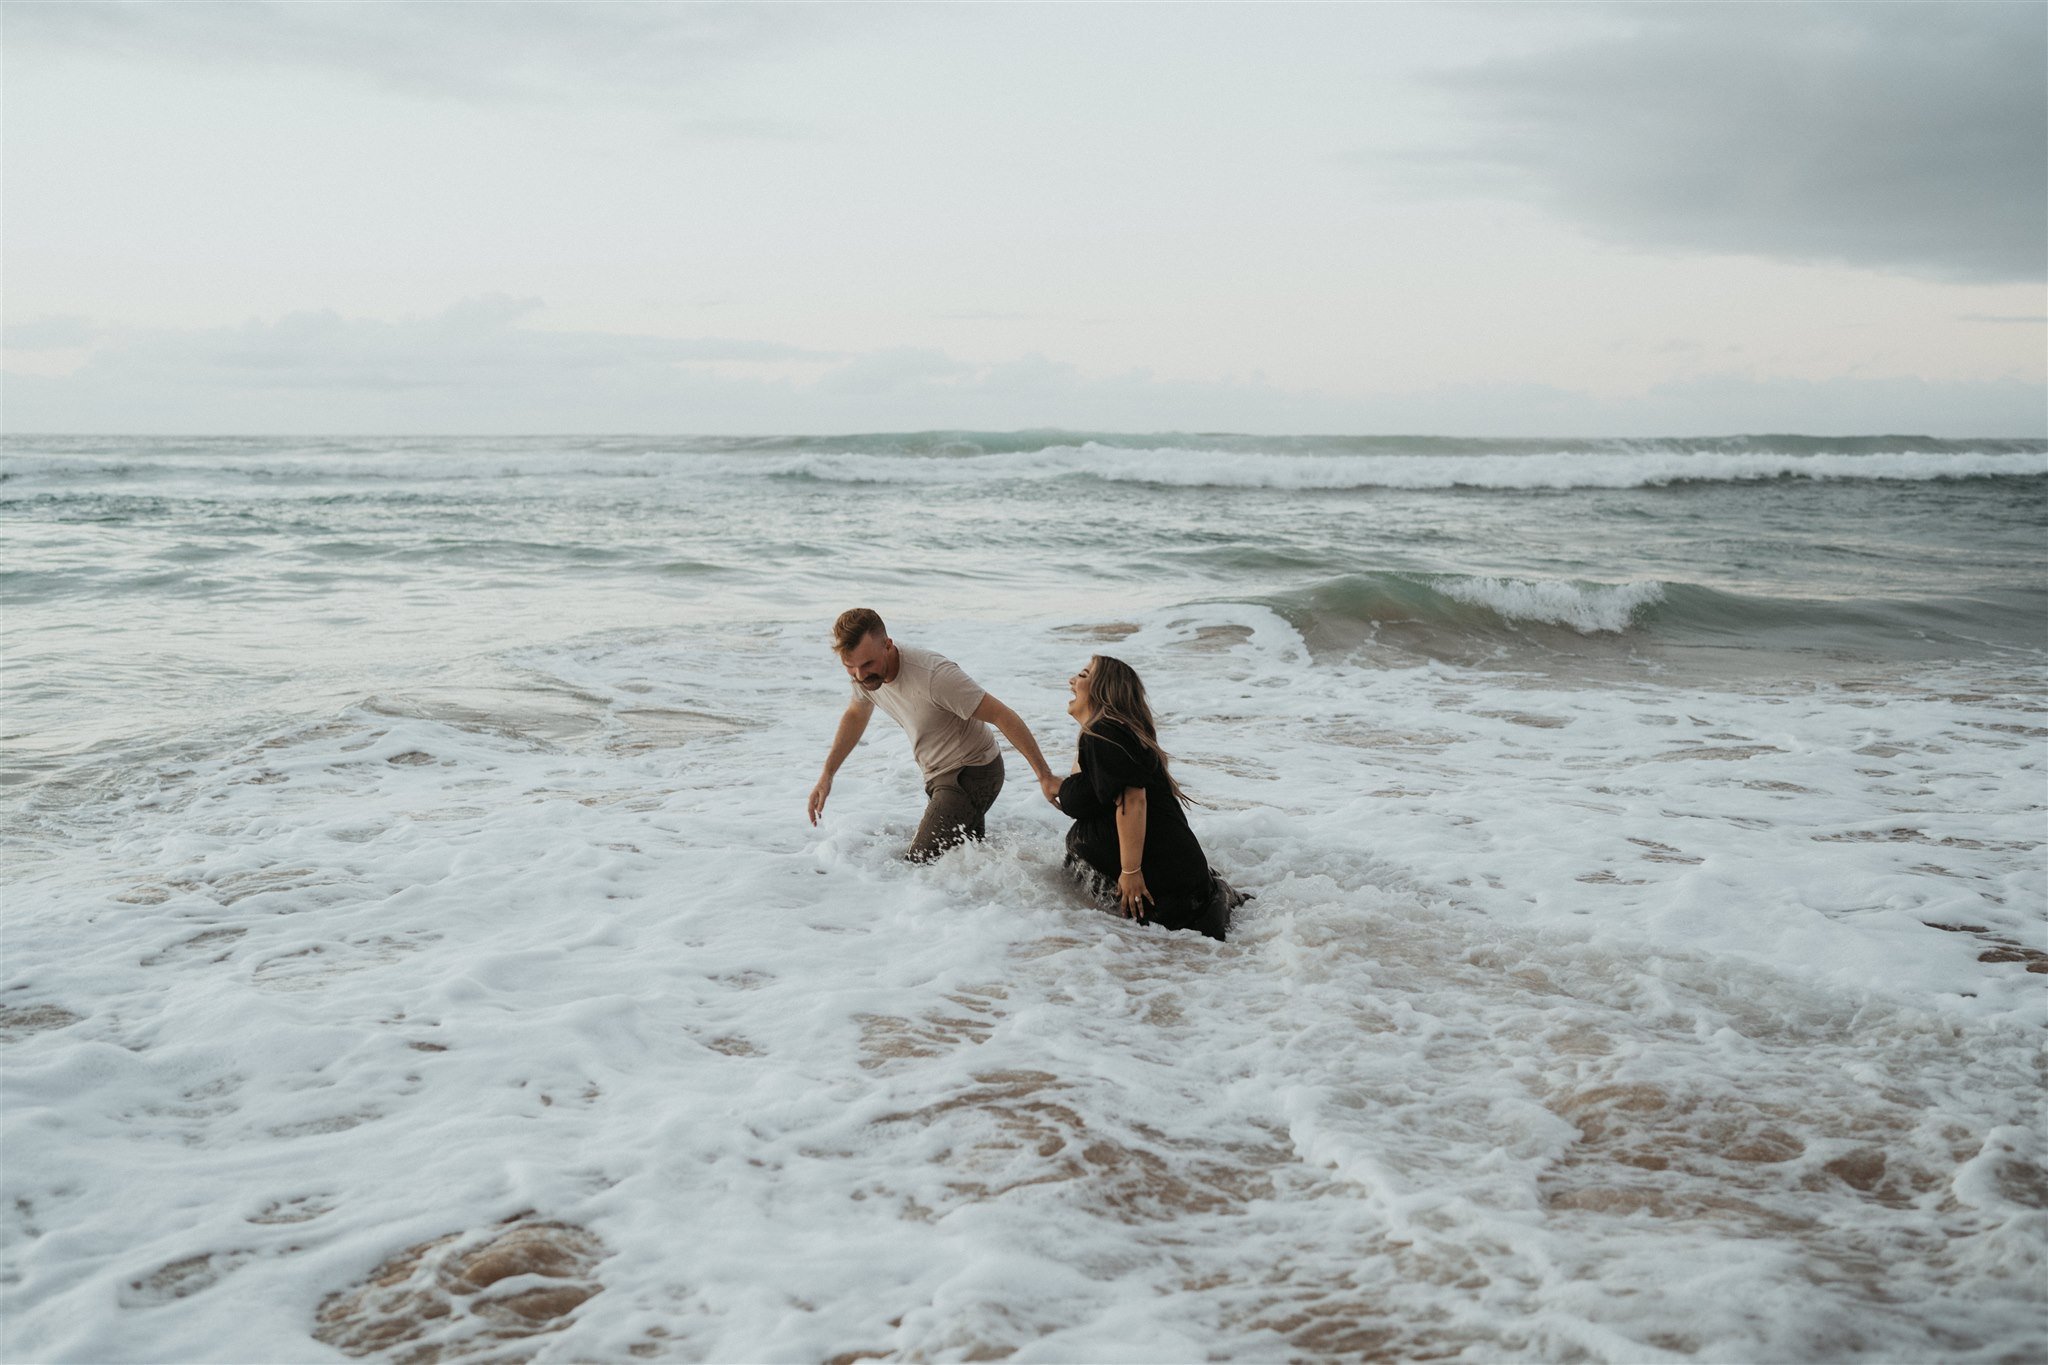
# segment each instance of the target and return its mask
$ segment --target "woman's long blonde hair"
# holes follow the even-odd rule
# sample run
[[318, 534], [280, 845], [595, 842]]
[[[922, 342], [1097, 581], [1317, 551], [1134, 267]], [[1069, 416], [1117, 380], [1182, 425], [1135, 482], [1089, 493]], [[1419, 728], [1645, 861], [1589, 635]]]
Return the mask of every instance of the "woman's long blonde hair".
[[1111, 656], [1098, 654], [1090, 660], [1089, 697], [1091, 713], [1081, 727], [1081, 734], [1093, 735], [1110, 743], [1118, 742], [1101, 734], [1096, 726], [1104, 722], [1116, 722], [1125, 727], [1143, 747], [1157, 758], [1173, 796], [1184, 807], [1193, 804], [1171, 774], [1168, 754], [1157, 741], [1156, 728], [1143, 683], [1131, 666]]

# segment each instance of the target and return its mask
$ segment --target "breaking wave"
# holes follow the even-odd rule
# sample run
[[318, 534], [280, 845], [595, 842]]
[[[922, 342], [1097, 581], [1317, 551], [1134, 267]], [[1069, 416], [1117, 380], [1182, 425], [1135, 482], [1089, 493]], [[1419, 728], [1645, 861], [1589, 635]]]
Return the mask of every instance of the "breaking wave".
[[1594, 637], [1759, 643], [1770, 640], [1792, 647], [1879, 646], [1904, 640], [1969, 640], [2039, 646], [2039, 623], [2048, 593], [2004, 590], [1971, 597], [1830, 599], [1751, 596], [1690, 583], [1650, 580], [1609, 583], [1585, 580], [1382, 572], [1341, 576], [1258, 602], [1279, 612], [1313, 642], [1344, 643], [1385, 631], [1420, 630], [1433, 638], [1479, 642]]

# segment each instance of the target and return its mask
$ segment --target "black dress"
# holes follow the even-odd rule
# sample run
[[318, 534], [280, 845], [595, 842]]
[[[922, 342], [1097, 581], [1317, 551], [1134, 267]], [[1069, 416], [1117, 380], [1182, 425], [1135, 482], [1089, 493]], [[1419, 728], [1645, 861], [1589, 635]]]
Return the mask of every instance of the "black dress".
[[1066, 840], [1067, 865], [1091, 884], [1091, 891], [1114, 907], [1122, 857], [1115, 821], [1117, 799], [1129, 787], [1143, 788], [1147, 798], [1147, 816], [1141, 868], [1153, 900], [1146, 908], [1146, 919], [1168, 928], [1194, 930], [1221, 941], [1225, 937], [1231, 909], [1245, 898], [1212, 873], [1158, 757], [1121, 724], [1104, 722], [1080, 740], [1080, 770], [1066, 778], [1060, 790], [1060, 808], [1075, 820]]

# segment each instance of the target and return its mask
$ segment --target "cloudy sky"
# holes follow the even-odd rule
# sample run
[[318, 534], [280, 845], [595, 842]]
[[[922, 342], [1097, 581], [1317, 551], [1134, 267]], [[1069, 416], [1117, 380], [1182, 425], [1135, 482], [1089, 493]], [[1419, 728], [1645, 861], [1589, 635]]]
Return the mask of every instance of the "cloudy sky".
[[2048, 435], [2048, 9], [2040, 5], [1294, 5], [38, 4], [0, 6], [4, 426], [9, 432], [827, 432], [1038, 427], [1504, 435], [1914, 432], [1950, 436]]

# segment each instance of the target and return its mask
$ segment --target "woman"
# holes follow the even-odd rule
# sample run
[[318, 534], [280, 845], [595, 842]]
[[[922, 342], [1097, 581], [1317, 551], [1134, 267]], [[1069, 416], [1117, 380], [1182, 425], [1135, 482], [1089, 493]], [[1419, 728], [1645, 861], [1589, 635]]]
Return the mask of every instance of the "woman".
[[1067, 863], [1106, 904], [1117, 904], [1126, 916], [1154, 922], [1171, 929], [1192, 929], [1218, 940], [1224, 940], [1232, 909], [1246, 898], [1212, 872], [1183, 812], [1188, 801], [1168, 771], [1167, 754], [1160, 748], [1143, 684], [1130, 666], [1110, 656], [1096, 655], [1069, 681], [1073, 696], [1067, 709], [1080, 725], [1078, 762], [1060, 789], [1060, 806], [1075, 822], [1067, 837]]

